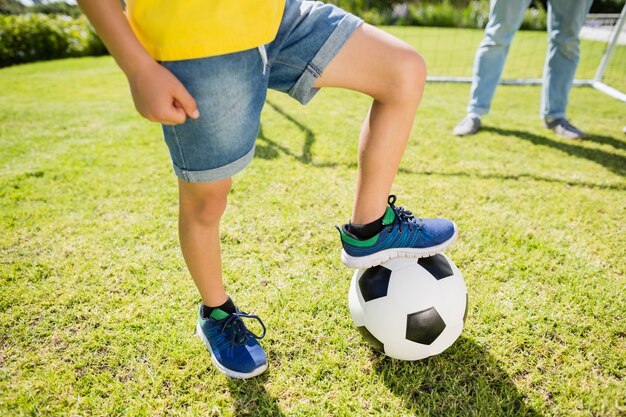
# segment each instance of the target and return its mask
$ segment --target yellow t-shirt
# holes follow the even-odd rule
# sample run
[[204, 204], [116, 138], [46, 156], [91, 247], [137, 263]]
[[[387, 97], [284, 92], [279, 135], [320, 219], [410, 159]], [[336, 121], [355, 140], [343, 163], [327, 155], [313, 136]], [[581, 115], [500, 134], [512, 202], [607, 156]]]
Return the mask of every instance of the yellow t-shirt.
[[220, 55], [250, 49], [271, 42], [275, 37], [281, 21], [286, 0], [126, 0], [126, 15], [133, 30], [139, 40], [153, 58], [163, 61], [190, 59]]

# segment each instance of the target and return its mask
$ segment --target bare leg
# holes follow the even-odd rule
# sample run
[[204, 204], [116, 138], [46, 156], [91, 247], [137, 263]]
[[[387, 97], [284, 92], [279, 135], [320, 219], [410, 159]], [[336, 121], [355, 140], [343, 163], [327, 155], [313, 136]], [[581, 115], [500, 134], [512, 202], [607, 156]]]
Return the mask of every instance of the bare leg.
[[222, 304], [228, 299], [223, 285], [222, 278], [219, 227], [221, 217], [226, 207], [227, 195], [231, 185], [231, 179], [208, 183], [192, 183], [179, 180], [179, 233], [182, 252], [189, 271], [201, 295], [203, 303], [208, 306], [217, 306]]
[[352, 219], [354, 224], [365, 224], [382, 216], [385, 211], [387, 199], [409, 136], [417, 108], [421, 99], [426, 76], [426, 66], [420, 55], [407, 44], [372, 26], [365, 24], [358, 28], [316, 82], [314, 87], [340, 87], [358, 91], [371, 96], [374, 100], [362, 127], [359, 142], [358, 160], [359, 164], [357, 186]]

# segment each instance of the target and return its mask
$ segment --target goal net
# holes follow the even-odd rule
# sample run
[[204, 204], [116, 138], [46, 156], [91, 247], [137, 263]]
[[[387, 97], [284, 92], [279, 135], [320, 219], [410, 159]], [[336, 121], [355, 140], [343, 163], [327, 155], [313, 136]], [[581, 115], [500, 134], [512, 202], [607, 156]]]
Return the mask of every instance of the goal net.
[[[625, 23], [626, 5], [621, 14], [589, 14], [581, 32], [580, 61], [576, 74], [574, 84], [592, 86], [618, 99], [626, 102], [626, 27]], [[480, 29], [442, 28], [434, 27], [387, 27], [388, 31], [411, 44], [423, 55], [428, 64], [429, 82], [471, 82], [474, 56], [485, 31]], [[520, 30], [515, 36], [511, 45], [504, 69], [501, 83], [526, 85], [531, 84], [541, 84], [547, 45], [547, 33], [543, 31], [532, 31]]]

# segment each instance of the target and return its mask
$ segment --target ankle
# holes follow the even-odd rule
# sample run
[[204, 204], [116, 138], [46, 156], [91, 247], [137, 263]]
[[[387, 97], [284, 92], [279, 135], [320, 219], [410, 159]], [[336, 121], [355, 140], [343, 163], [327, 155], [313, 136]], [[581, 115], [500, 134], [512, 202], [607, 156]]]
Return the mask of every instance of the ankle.
[[215, 309], [219, 309], [229, 314], [233, 314], [236, 310], [236, 308], [232, 300], [229, 296], [226, 296], [226, 301], [216, 305], [212, 304], [208, 305], [203, 301], [201, 309], [201, 314], [203, 318], [208, 318]]
[[222, 290], [220, 291], [216, 288], [211, 288], [208, 296], [202, 296], [202, 303], [207, 306], [212, 307], [220, 306], [229, 300], [230, 298], [228, 294]]
[[384, 215], [379, 218], [371, 222], [364, 224], [355, 224], [351, 222], [346, 226], [348, 232], [356, 237], [361, 240], [365, 240], [370, 238], [374, 236], [380, 232], [384, 226], [383, 221]]
[[385, 214], [387, 207], [387, 202], [385, 198], [382, 205], [378, 202], [374, 204], [363, 203], [359, 201], [355, 206], [353, 212], [350, 223], [356, 225], [362, 225], [370, 223], [379, 219]]

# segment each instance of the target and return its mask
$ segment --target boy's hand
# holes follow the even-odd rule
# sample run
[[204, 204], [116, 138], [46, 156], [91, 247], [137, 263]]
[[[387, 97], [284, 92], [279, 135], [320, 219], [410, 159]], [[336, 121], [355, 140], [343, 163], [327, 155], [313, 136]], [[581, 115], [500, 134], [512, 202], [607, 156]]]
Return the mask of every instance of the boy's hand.
[[198, 119], [199, 113], [195, 101], [179, 80], [169, 71], [154, 60], [140, 43], [134, 34], [124, 14], [120, 0], [77, 0], [80, 6], [122, 70], [127, 75], [136, 108], [141, 115], [149, 120], [171, 125], [185, 123], [187, 116]]
[[185, 123], [187, 116], [196, 119], [200, 116], [195, 101], [180, 81], [168, 70], [156, 62], [144, 63], [141, 68], [128, 75], [130, 88], [137, 111], [144, 117], [152, 121], [159, 122], [166, 125], [175, 125]]

